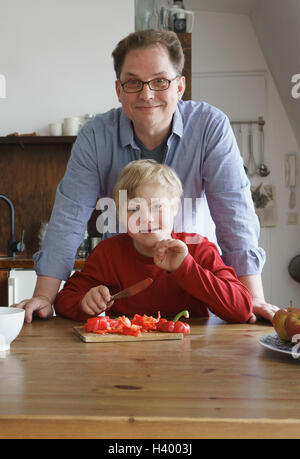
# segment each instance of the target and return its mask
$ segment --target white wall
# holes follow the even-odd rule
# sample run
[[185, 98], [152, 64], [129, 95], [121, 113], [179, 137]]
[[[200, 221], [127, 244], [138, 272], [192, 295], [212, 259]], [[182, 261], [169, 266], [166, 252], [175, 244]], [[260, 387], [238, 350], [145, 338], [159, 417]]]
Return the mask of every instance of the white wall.
[[[192, 98], [197, 99], [197, 94], [201, 94], [202, 98], [210, 102], [203, 91], [204, 83], [208, 77], [217, 81], [218, 91], [226, 91], [228, 87], [227, 80], [231, 78], [251, 78], [261, 74], [265, 80], [265, 88], [263, 106], [266, 123], [265, 130], [265, 161], [271, 170], [271, 174], [265, 178], [255, 177], [252, 181], [254, 185], [261, 182], [275, 185], [277, 204], [277, 226], [270, 228], [261, 228], [260, 244], [267, 251], [267, 261], [263, 273], [263, 277], [266, 299], [274, 304], [281, 306], [289, 304], [289, 300], [293, 300], [295, 305], [300, 306], [300, 285], [289, 277], [287, 269], [288, 263], [292, 257], [300, 253], [300, 236], [299, 225], [291, 226], [286, 223], [288, 210], [289, 191], [284, 182], [284, 155], [288, 153], [297, 152], [297, 142], [280, 99], [257, 38], [251, 20], [248, 15], [210, 12], [195, 11], [195, 24], [192, 40]], [[239, 118], [246, 119], [253, 94], [248, 97], [249, 104], [240, 104], [239, 111]], [[296, 208], [292, 212], [300, 213], [300, 186], [296, 190]], [[220, 103], [226, 104], [226, 99], [220, 96]], [[232, 111], [232, 105], [228, 104], [228, 111]], [[214, 105], [219, 105], [214, 97]], [[225, 107], [220, 107], [225, 111]]]
[[0, 135], [6, 135], [13, 132], [26, 133], [34, 131], [42, 135], [48, 135], [48, 122], [62, 122], [64, 117], [81, 116], [87, 113], [100, 113], [118, 104], [114, 89], [115, 76], [112, 63], [111, 52], [119, 40], [134, 30], [134, 0], [55, 0], [0, 0], [0, 73], [6, 77], [6, 99], [0, 99]]
[[300, 36], [300, 4], [299, 0], [260, 0], [256, 5], [251, 17], [253, 24], [272, 74], [288, 116], [298, 142], [300, 148], [300, 100], [293, 98], [291, 94], [292, 86], [291, 77], [300, 73], [300, 54], [299, 50]]

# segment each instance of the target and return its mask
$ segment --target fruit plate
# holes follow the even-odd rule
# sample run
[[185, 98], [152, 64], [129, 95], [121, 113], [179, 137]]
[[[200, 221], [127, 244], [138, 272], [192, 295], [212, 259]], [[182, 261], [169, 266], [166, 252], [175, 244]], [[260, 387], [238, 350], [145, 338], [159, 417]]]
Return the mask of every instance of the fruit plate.
[[300, 356], [300, 343], [290, 342], [286, 341], [282, 339], [276, 334], [269, 334], [263, 336], [259, 339], [259, 343], [266, 348], [270, 349], [274, 351], [282, 353], [292, 355], [297, 360]]

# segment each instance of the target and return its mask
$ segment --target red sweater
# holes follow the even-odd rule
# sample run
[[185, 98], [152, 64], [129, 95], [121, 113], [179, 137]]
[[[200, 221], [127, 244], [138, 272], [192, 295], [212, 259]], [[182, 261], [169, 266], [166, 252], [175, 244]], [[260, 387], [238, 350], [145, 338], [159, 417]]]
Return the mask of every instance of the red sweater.
[[[172, 317], [181, 310], [188, 309], [191, 317], [209, 316], [208, 309], [227, 322], [245, 322], [251, 317], [252, 307], [252, 300], [249, 291], [238, 279], [233, 269], [224, 264], [215, 245], [202, 237], [200, 244], [187, 244], [189, 253], [176, 271], [169, 273], [155, 265], [152, 258], [142, 255], [136, 251], [128, 234], [122, 234], [100, 242], [88, 258], [81, 272], [77, 271], [69, 278], [64, 287], [57, 296], [54, 306], [57, 314], [79, 321], [86, 321], [90, 316], [81, 310], [81, 302], [86, 293], [92, 288], [101, 284], [107, 286], [112, 295], [148, 277], [152, 278], [154, 282], [147, 288], [138, 294], [129, 298], [116, 300], [107, 314], [114, 316], [123, 315], [132, 316], [136, 313], [156, 316], [159, 310], [162, 317]], [[186, 242], [187, 237], [194, 235], [186, 233], [172, 233], [172, 237]]]

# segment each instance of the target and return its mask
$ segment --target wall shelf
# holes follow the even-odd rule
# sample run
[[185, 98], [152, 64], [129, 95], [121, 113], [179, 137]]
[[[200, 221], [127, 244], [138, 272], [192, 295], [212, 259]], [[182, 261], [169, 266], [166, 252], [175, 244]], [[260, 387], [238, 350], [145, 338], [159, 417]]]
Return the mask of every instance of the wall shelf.
[[0, 139], [0, 144], [37, 144], [54, 143], [58, 143], [73, 144], [77, 137], [75, 136], [2, 136]]

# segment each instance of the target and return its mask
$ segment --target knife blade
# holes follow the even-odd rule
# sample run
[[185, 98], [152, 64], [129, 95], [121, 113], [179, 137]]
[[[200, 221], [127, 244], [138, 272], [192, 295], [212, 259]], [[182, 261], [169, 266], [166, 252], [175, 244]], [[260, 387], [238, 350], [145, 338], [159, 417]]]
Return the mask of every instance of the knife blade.
[[135, 295], [139, 293], [143, 290], [145, 289], [152, 284], [153, 280], [152, 278], [147, 278], [123, 290], [112, 296], [108, 303], [107, 301], [107, 306], [109, 306], [114, 300], [122, 298], [126, 298]]

